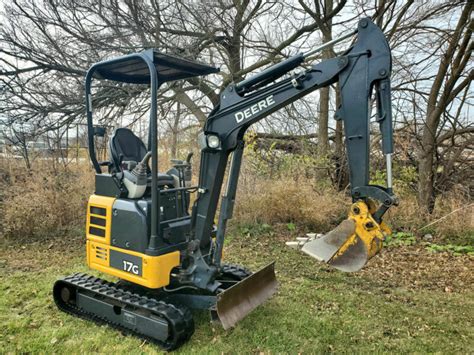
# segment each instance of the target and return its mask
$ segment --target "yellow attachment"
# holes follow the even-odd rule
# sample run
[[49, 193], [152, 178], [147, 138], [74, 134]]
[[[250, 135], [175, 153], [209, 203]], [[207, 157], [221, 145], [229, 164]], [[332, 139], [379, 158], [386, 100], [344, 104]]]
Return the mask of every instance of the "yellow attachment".
[[[347, 252], [350, 248], [352, 246], [358, 242], [357, 237], [361, 240], [365, 246], [367, 253], [368, 260], [377, 254], [381, 250], [385, 234], [390, 234], [391, 232], [384, 222], [379, 225], [373, 218], [369, 210], [369, 207], [363, 201], [358, 201], [352, 205], [347, 219], [355, 221], [355, 233], [350, 236], [344, 244], [340, 247], [338, 251], [332, 258], [335, 259]], [[374, 210], [373, 204], [371, 203], [372, 210]]]
[[358, 271], [374, 256], [381, 250], [385, 235], [390, 234], [390, 230], [383, 222], [379, 224], [375, 221], [371, 214], [375, 212], [375, 206], [371, 201], [368, 205], [362, 201], [358, 201], [352, 205], [348, 218], [330, 232], [320, 238], [316, 239], [305, 244], [302, 249], [303, 252], [342, 271], [349, 272]]

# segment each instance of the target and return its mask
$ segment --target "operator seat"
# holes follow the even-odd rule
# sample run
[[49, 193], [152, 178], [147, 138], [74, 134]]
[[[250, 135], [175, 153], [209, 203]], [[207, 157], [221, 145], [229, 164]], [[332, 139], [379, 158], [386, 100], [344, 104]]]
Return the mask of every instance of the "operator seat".
[[[131, 170], [139, 162], [143, 159], [147, 152], [146, 146], [139, 137], [137, 137], [129, 128], [118, 128], [114, 131], [109, 143], [109, 148], [111, 164], [110, 168], [110, 172], [120, 172], [123, 170], [122, 163], [127, 163]], [[158, 173], [158, 186], [174, 186], [174, 179], [170, 174]]]

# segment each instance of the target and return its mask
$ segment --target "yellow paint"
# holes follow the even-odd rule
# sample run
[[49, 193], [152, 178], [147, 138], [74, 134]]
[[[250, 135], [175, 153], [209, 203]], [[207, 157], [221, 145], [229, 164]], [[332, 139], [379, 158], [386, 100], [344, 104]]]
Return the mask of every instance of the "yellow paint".
[[[170, 284], [170, 274], [172, 269], [180, 265], [180, 251], [175, 251], [164, 255], [156, 256], [152, 256], [129, 250], [114, 247], [110, 245], [111, 236], [112, 214], [112, 208], [116, 198], [94, 195], [92, 195], [89, 200], [87, 210], [86, 234], [87, 242], [86, 246], [87, 258], [87, 263], [90, 268], [95, 269], [110, 275], [150, 288], [159, 288]], [[136, 256], [142, 258], [142, 276], [135, 275], [131, 273], [111, 267], [110, 268], [109, 259], [110, 250], [115, 250], [130, 255]], [[105, 237], [97, 236], [89, 233], [89, 227], [105, 230]], [[91, 207], [97, 207], [106, 209], [106, 216], [90, 213]], [[91, 217], [96, 217], [105, 220], [105, 227], [99, 225], [91, 224]]]
[[[344, 254], [352, 244], [356, 243], [358, 237], [362, 241], [366, 248], [368, 260], [377, 254], [382, 249], [384, 237], [392, 232], [383, 221], [380, 225], [372, 218], [371, 211], [375, 212], [375, 206], [371, 203], [368, 205], [362, 201], [358, 201], [351, 206], [351, 208], [348, 219], [352, 219], [355, 223], [355, 231], [339, 249], [337, 253], [333, 257], [333, 259]], [[368, 227], [366, 223], [371, 223], [373, 227]], [[358, 210], [358, 213], [354, 212]]]
[[[155, 289], [166, 286], [170, 283], [170, 275], [173, 268], [179, 266], [180, 262], [180, 252], [176, 251], [166, 254], [158, 256], [151, 256], [137, 252], [119, 248], [91, 241], [87, 241], [87, 258], [89, 267], [105, 273], [146, 287]], [[109, 264], [109, 258], [110, 250], [115, 250], [130, 255], [136, 256], [142, 258], [142, 277], [125, 271], [110, 267]]]

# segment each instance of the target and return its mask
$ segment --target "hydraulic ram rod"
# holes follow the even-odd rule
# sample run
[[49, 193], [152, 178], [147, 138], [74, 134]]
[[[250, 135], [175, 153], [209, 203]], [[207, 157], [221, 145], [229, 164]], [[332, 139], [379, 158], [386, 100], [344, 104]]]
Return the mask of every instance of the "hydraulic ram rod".
[[352, 31], [347, 34], [337, 38], [325, 43], [322, 45], [310, 51], [303, 54], [303, 56], [305, 59], [314, 54], [319, 52], [329, 47], [346, 39], [352, 36], [358, 32], [359, 31], [355, 30], [353, 31]]
[[310, 56], [346, 39], [357, 33], [357, 29], [341, 37], [332, 40], [306, 53], [300, 53], [288, 58], [287, 59], [269, 67], [262, 71], [240, 82], [235, 85], [236, 91], [240, 94], [244, 94], [263, 86], [275, 80], [299, 66]]

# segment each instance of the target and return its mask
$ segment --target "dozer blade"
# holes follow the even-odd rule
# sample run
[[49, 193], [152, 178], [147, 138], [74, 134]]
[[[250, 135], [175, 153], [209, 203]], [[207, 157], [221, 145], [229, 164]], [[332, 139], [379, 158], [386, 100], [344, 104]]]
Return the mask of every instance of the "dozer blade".
[[274, 262], [273, 262], [219, 294], [216, 307], [218, 317], [224, 329], [228, 329], [232, 327], [241, 320], [254, 309], [271, 297], [276, 292], [278, 285], [274, 271]]
[[360, 201], [352, 206], [349, 218], [341, 223], [329, 233], [317, 239], [310, 241], [303, 245], [302, 251], [320, 261], [326, 262], [331, 266], [339, 270], [346, 272], [352, 272], [359, 271], [367, 262], [370, 259], [380, 251], [384, 237], [384, 232], [390, 232], [384, 224], [378, 225], [372, 217], [366, 204]]

